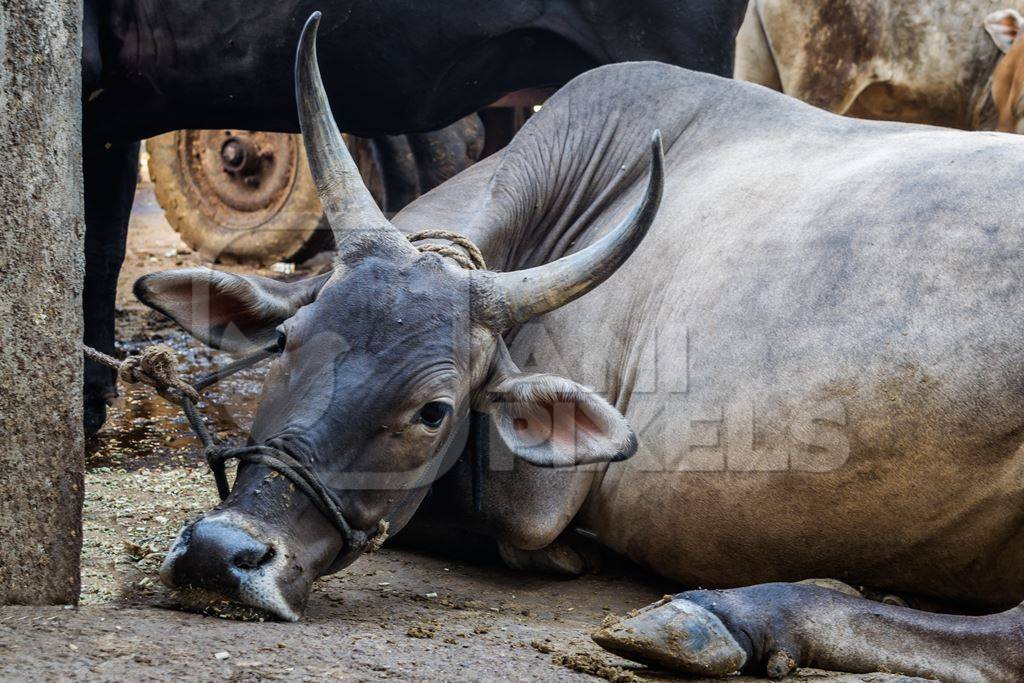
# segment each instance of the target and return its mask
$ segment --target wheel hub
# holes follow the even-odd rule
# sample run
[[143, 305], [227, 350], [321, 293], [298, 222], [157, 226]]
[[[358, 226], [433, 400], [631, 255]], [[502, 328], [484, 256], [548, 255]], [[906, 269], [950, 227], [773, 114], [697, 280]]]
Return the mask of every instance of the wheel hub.
[[[221, 150], [221, 156], [224, 172], [231, 174], [241, 173], [250, 175], [259, 170], [261, 159], [260, 150], [253, 145], [248, 137], [230, 137], [224, 143]], [[272, 152], [268, 152], [270, 158], [272, 161]]]
[[286, 203], [295, 182], [300, 139], [293, 135], [237, 130], [190, 130], [179, 133], [178, 150], [180, 161], [190, 183], [194, 185], [202, 212], [221, 225], [242, 229], [256, 228], [273, 218]]

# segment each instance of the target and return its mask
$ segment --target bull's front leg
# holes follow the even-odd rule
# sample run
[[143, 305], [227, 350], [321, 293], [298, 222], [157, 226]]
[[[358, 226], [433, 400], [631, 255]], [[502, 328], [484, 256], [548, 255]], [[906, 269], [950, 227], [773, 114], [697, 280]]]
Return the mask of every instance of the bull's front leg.
[[411, 546], [455, 551], [467, 547], [469, 535], [475, 540], [473, 547], [479, 548], [483, 538], [506, 565], [517, 570], [572, 576], [586, 573], [596, 568], [602, 559], [594, 544], [573, 529], [573, 521], [585, 500], [595, 473], [593, 467], [558, 469], [533, 467], [513, 458], [501, 441], [485, 436], [489, 444], [478, 492], [474, 493], [474, 464], [470, 457], [462, 458], [434, 485], [432, 495], [421, 505], [414, 519], [402, 533], [403, 541]]
[[[114, 352], [114, 314], [117, 280], [124, 257], [128, 223], [137, 180], [139, 143], [110, 143], [87, 131], [83, 147], [83, 164], [85, 199], [85, 278], [83, 294], [84, 326], [84, 343], [108, 354]], [[86, 360], [84, 378], [84, 424], [87, 435], [95, 433], [103, 424], [109, 402], [116, 396], [114, 371]]]
[[665, 667], [689, 674], [722, 676], [736, 671], [782, 678], [799, 666], [857, 673], [882, 671], [942, 680], [990, 682], [1024, 680], [1024, 605], [997, 615], [974, 617], [936, 614], [866, 600], [814, 585], [778, 583], [724, 591], [689, 591], [651, 606], [626, 619], [605, 625], [592, 636], [600, 646], [634, 661]]

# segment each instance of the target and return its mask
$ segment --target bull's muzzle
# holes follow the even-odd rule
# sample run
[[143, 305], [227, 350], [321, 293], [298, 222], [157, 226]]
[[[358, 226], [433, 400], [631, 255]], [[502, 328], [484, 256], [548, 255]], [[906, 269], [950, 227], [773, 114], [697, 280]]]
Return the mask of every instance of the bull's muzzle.
[[298, 620], [309, 592], [311, 580], [296, 563], [290, 561], [291, 556], [281, 539], [272, 538], [240, 515], [228, 513], [215, 513], [184, 528], [168, 553], [160, 571], [161, 581], [170, 588], [182, 591], [195, 590], [268, 612], [277, 618], [290, 621]]

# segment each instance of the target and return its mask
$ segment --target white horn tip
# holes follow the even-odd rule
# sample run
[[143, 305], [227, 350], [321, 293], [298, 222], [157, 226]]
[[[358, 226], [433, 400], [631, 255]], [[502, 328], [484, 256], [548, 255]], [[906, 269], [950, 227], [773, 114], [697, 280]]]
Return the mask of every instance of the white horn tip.
[[299, 75], [299, 71], [306, 59], [315, 58], [315, 47], [319, 24], [322, 15], [320, 11], [314, 11], [306, 21], [301, 32], [297, 48], [296, 63], [296, 80], [298, 83]]

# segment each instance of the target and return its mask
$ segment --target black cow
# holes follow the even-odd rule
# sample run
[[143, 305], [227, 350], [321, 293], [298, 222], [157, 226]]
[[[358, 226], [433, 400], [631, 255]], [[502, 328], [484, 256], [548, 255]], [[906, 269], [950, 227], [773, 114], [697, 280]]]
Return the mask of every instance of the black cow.
[[[135, 184], [139, 139], [179, 128], [229, 128], [297, 132], [293, 76], [294, 47], [305, 19], [314, 9], [325, 12], [320, 37], [321, 62], [329, 66], [326, 86], [341, 129], [366, 136], [438, 129], [520, 88], [559, 86], [585, 70], [616, 61], [658, 60], [720, 75], [731, 75], [735, 35], [745, 12], [746, 0], [492, 0], [448, 0], [444, 2], [410, 0], [85, 0], [83, 63], [85, 207], [86, 227], [85, 342], [107, 352], [113, 351], [113, 304]], [[103, 423], [107, 400], [114, 392], [111, 372], [87, 363], [85, 385], [86, 429], [93, 432]]]

